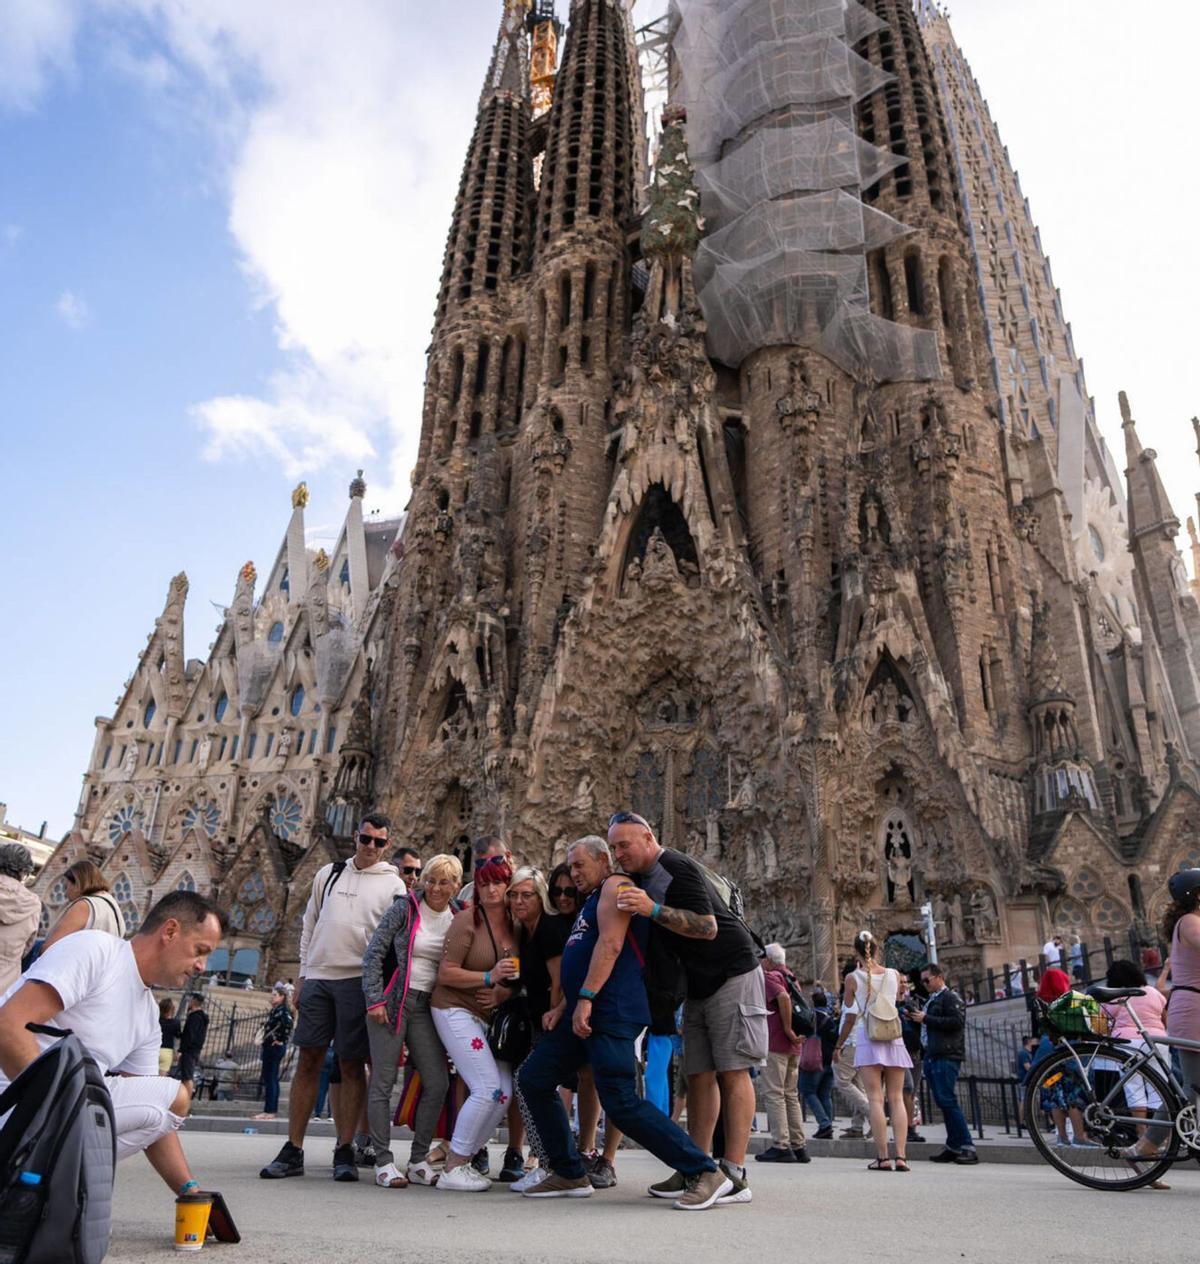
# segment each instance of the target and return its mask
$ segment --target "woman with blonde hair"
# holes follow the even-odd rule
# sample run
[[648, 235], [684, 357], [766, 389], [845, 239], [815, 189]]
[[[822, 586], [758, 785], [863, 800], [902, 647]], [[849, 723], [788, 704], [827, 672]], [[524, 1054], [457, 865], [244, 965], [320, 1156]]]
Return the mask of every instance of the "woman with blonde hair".
[[[462, 863], [451, 855], [439, 854], [426, 861], [419, 881], [424, 893], [409, 892], [397, 897], [375, 931], [363, 959], [363, 985], [372, 1068], [368, 1093], [367, 1114], [375, 1152], [375, 1182], [382, 1188], [404, 1188], [409, 1182], [434, 1186], [440, 1174], [427, 1158], [449, 1081], [445, 1050], [434, 1026], [430, 1005], [449, 931], [455, 915], [453, 901], [462, 884]], [[405, 1174], [396, 1167], [391, 1147], [391, 1094], [396, 1080], [400, 1053], [404, 1045], [421, 1078], [421, 1094], [414, 1121], [412, 1146]], [[392, 950], [396, 964], [385, 976], [384, 961]]]
[[81, 859], [70, 865], [63, 875], [70, 903], [49, 932], [42, 946], [43, 952], [60, 939], [79, 930], [97, 929], [121, 938], [125, 938], [126, 930], [123, 915], [107, 881], [98, 866], [89, 860]]
[[834, 1054], [839, 1054], [856, 1022], [860, 1024], [855, 1047], [855, 1067], [861, 1076], [868, 1098], [872, 1136], [878, 1157], [867, 1167], [874, 1171], [893, 1171], [887, 1143], [887, 1121], [884, 1104], [885, 1094], [890, 1107], [892, 1133], [896, 1148], [895, 1172], [909, 1172], [905, 1154], [908, 1126], [907, 1112], [903, 1100], [904, 1071], [913, 1065], [904, 1043], [896, 1004], [900, 990], [899, 972], [879, 962], [879, 945], [872, 933], [864, 930], [856, 937], [853, 947], [858, 967], [846, 977], [843, 1004], [843, 1021]]

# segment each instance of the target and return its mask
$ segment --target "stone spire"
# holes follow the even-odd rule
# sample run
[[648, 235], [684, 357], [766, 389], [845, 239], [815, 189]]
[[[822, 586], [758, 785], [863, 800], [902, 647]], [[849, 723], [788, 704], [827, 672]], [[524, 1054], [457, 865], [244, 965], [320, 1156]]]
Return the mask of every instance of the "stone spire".
[[308, 568], [307, 549], [305, 537], [304, 510], [308, 503], [309, 495], [306, 483], [300, 483], [292, 493], [293, 510], [286, 534], [286, 551], [288, 574], [288, 603], [302, 602], [308, 590]]
[[1119, 399], [1126, 448], [1128, 496], [1128, 516], [1131, 543], [1148, 532], [1160, 531], [1171, 541], [1179, 532], [1180, 522], [1172, 508], [1157, 468], [1157, 454], [1154, 449], [1142, 448], [1126, 392], [1120, 392]]
[[528, 260], [533, 190], [532, 161], [528, 144], [529, 105], [527, 44], [523, 26], [526, 7], [521, 0], [506, 0], [495, 49], [481, 95], [476, 124], [463, 170], [446, 250], [438, 310], [439, 320], [476, 298], [496, 293], [508, 280], [525, 269]]

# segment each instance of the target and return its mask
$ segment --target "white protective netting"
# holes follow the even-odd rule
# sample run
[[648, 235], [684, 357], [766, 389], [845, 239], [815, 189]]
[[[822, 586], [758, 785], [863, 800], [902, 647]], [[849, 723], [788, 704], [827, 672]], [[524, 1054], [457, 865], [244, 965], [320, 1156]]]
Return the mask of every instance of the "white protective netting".
[[803, 345], [818, 350], [852, 373], [877, 380], [928, 380], [941, 377], [936, 334], [882, 320], [870, 313], [866, 254], [911, 232], [894, 219], [863, 204], [861, 193], [904, 161], [860, 138], [854, 128], [854, 105], [890, 79], [849, 47], [885, 24], [853, 0], [671, 0], [671, 41], [677, 72], [671, 98], [687, 108], [689, 149], [697, 174], [708, 232], [695, 261], [698, 292], [708, 326], [710, 355], [735, 367], [754, 350], [773, 345]]

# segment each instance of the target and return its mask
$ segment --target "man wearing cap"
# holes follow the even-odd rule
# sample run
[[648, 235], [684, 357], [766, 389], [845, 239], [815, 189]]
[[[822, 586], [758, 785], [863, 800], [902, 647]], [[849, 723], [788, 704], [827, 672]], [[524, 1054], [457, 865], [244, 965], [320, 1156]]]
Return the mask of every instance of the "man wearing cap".
[[18, 843], [0, 844], [0, 992], [4, 991], [20, 976], [22, 959], [34, 944], [42, 912], [41, 899], [25, 886], [25, 880], [35, 869], [29, 849]]

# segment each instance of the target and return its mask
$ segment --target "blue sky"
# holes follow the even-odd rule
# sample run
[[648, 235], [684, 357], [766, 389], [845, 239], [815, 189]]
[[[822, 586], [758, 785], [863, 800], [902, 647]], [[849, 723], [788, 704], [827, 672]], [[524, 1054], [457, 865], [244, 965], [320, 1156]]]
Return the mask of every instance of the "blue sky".
[[[0, 626], [0, 795], [15, 822], [59, 834], [69, 827], [97, 715], [108, 714], [178, 570], [192, 579], [186, 634], [189, 656], [203, 657], [243, 561], [269, 567], [287, 520], [290, 488], [303, 476], [313, 490], [308, 520], [317, 538], [336, 534], [354, 469], [366, 468], [369, 507], [390, 514], [403, 509], [418, 431], [423, 360], [454, 191], [501, 5], [498, 0], [337, 0], [2, 0], [0, 14], [0, 423], [3, 435], [4, 537], [10, 546], [7, 617]], [[1188, 418], [1200, 408], [1192, 366], [1198, 324], [1188, 302], [1200, 269], [1192, 216], [1200, 188], [1179, 139], [1178, 121], [1190, 117], [1196, 21], [1189, 6], [1114, 0], [957, 0], [952, 18], [1023, 176], [1119, 467], [1124, 465], [1114, 393], [1129, 389], [1145, 443], [1157, 446], [1177, 512], [1189, 514], [1200, 479]], [[638, 16], [653, 16], [658, 0], [641, 0]]]

